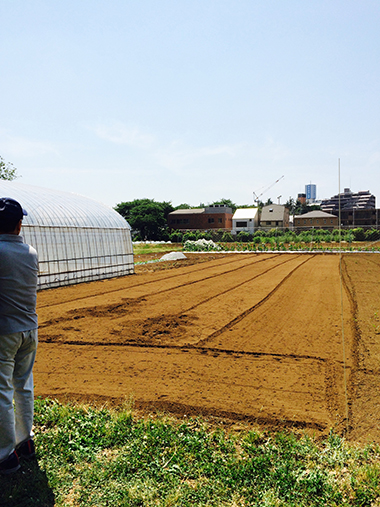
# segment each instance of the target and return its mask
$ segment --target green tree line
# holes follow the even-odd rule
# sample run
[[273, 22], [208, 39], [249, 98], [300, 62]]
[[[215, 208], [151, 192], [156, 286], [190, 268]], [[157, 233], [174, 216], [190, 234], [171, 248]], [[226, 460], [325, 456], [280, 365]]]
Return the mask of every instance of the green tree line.
[[[164, 201], [160, 202], [153, 199], [144, 198], [120, 203], [116, 205], [114, 209], [126, 219], [132, 228], [133, 238], [136, 241], [141, 240], [162, 241], [173, 240], [172, 236], [176, 234], [171, 232], [167, 224], [167, 218], [169, 213], [178, 209], [190, 209], [207, 207], [202, 203], [197, 206], [192, 206], [186, 203], [183, 203], [175, 207], [169, 202]], [[303, 204], [299, 201], [296, 201], [290, 197], [285, 205], [289, 210], [291, 214], [302, 214], [320, 208], [319, 206]], [[248, 208], [254, 205], [239, 205], [235, 203], [230, 199], [224, 198], [213, 202], [210, 205], [224, 205], [231, 208], [233, 213], [239, 208]], [[258, 204], [259, 210], [265, 205], [274, 204], [269, 198], [265, 203], [260, 201]]]

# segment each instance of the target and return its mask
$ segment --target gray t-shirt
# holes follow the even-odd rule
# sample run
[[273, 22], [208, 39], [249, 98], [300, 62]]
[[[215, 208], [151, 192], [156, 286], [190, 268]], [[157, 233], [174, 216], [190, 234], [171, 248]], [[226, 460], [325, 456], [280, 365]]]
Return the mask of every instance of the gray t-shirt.
[[0, 335], [5, 335], [35, 329], [38, 327], [36, 310], [38, 267], [38, 259], [36, 250], [32, 247], [24, 243], [22, 237], [18, 235], [6, 234], [0, 234]]

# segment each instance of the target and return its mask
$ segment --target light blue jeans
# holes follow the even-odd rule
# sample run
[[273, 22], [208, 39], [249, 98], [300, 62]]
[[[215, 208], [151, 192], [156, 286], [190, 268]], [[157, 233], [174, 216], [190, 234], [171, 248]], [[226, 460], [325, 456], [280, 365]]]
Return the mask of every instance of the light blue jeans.
[[7, 458], [19, 444], [33, 437], [32, 427], [33, 423], [34, 406], [33, 375], [32, 371], [35, 359], [38, 339], [37, 329], [6, 335], [0, 335], [0, 462]]

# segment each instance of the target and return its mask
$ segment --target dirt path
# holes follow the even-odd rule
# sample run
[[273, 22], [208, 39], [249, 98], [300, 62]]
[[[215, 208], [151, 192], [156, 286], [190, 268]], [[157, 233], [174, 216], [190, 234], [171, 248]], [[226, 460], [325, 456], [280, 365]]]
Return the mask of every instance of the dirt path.
[[380, 441], [380, 430], [379, 426], [380, 414], [380, 287], [379, 279], [380, 275], [380, 255], [372, 254], [357, 256], [348, 255], [344, 257], [343, 266], [345, 280], [351, 300], [355, 334], [354, 362], [355, 366], [350, 385], [350, 420], [352, 428], [351, 434], [352, 438], [363, 441], [373, 440]]
[[[134, 276], [40, 292], [38, 296], [39, 332], [40, 345], [35, 370], [36, 395], [90, 399], [108, 399], [116, 403], [133, 396], [137, 407], [148, 409], [157, 408], [184, 414], [206, 414], [245, 419], [278, 426], [295, 426], [325, 432], [332, 427], [339, 431], [346, 429], [346, 398], [348, 402], [350, 433], [357, 439], [380, 437], [377, 428], [379, 397], [369, 395], [367, 386], [378, 387], [380, 347], [377, 333], [379, 302], [379, 256], [372, 254], [343, 256], [343, 286], [340, 282], [340, 260], [338, 255], [284, 254], [243, 254], [192, 256], [180, 267], [181, 263], [152, 266], [142, 266]], [[344, 332], [345, 357], [343, 362], [342, 323]]]

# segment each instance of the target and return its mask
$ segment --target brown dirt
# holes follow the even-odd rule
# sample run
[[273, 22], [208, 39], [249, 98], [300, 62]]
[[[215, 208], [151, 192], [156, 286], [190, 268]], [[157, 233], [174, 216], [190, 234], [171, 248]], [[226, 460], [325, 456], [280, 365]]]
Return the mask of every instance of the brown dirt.
[[331, 429], [343, 433], [349, 428], [349, 437], [358, 441], [379, 440], [380, 374], [380, 256], [376, 254], [344, 254], [340, 263], [340, 255], [284, 254], [187, 254], [188, 260], [136, 266], [136, 275], [39, 292], [38, 296], [39, 330], [39, 348], [35, 369], [35, 395], [64, 399], [99, 400], [120, 403], [133, 397], [136, 408], [146, 410], [163, 410], [178, 414], [197, 414], [249, 421], [273, 427], [292, 427], [325, 433]]

